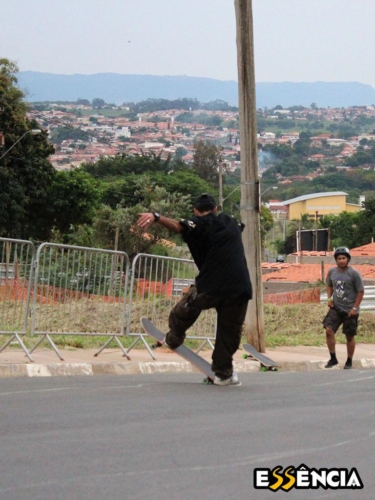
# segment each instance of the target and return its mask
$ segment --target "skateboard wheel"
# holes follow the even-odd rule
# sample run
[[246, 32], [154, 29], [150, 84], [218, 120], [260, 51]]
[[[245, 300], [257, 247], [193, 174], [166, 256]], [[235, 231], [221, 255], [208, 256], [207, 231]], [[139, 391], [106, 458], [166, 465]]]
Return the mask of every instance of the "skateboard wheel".
[[157, 341], [156, 344], [151, 345], [151, 348], [154, 349], [164, 346], [164, 343], [162, 342]]
[[203, 383], [206, 385], [212, 385], [214, 384], [213, 380], [207, 377], [207, 379], [206, 377], [203, 381]]
[[268, 370], [266, 367], [262, 366], [261, 369], [262, 373], [263, 372], [269, 371]]
[[247, 354], [243, 354], [243, 358], [246, 359], [248, 358], [248, 355]]

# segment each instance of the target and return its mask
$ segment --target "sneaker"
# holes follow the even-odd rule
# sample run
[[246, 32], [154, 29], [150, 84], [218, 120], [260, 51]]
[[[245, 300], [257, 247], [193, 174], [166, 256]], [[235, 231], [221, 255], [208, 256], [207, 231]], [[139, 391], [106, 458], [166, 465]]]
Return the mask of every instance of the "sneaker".
[[161, 345], [173, 351], [175, 349], [169, 345], [167, 341], [167, 337], [166, 335], [164, 339], [161, 344]]
[[344, 366], [344, 369], [352, 369], [352, 363], [351, 361], [347, 361]]
[[179, 340], [173, 337], [169, 339], [169, 343], [168, 340], [168, 334], [166, 334], [163, 343], [168, 349], [174, 350], [181, 346], [184, 342], [183, 340]]
[[229, 385], [233, 385], [240, 386], [241, 384], [240, 380], [239, 382], [238, 374], [235, 372], [234, 371], [232, 375], [230, 378], [224, 379], [221, 378], [215, 375], [214, 382], [215, 385], [225, 386]]
[[338, 363], [337, 359], [330, 359], [325, 366], [325, 368], [331, 368], [336, 365], [338, 365]]

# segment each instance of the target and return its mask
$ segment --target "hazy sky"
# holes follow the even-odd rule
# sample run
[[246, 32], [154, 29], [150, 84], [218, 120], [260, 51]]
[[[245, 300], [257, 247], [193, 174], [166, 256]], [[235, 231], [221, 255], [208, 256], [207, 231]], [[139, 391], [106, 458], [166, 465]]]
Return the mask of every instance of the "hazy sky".
[[[127, 74], [180, 75], [211, 77], [222, 80], [237, 80], [236, 44], [234, 0], [0, 0], [0, 56], [17, 61], [22, 72], [28, 70], [66, 74], [80, 73], [87, 74], [107, 72]], [[253, 0], [256, 82], [306, 81], [357, 81], [375, 86], [374, 50], [375, 46], [375, 0]]]

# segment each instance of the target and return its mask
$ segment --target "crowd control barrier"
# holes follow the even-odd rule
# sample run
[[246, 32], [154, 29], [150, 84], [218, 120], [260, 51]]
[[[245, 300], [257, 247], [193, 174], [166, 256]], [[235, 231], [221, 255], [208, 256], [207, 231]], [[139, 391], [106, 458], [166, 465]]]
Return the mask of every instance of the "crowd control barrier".
[[[129, 299], [129, 310], [127, 328], [127, 335], [135, 337], [134, 341], [126, 352], [128, 353], [138, 342], [142, 342], [153, 359], [156, 358], [145, 339], [146, 335], [140, 324], [140, 318], [144, 316], [150, 319], [156, 327], [164, 332], [168, 332], [168, 319], [170, 310], [181, 298], [184, 292], [194, 283], [194, 279], [198, 271], [194, 262], [190, 260], [144, 254], [138, 254], [132, 263]], [[216, 330], [216, 311], [212, 310], [202, 311], [197, 321], [187, 332], [187, 338], [201, 340], [197, 353], [208, 343], [212, 349]]]
[[47, 340], [61, 360], [63, 359], [52, 339], [52, 335], [80, 335], [110, 337], [96, 354], [97, 355], [114, 339], [125, 356], [128, 357], [118, 337], [125, 335], [127, 320], [126, 300], [128, 288], [129, 258], [124, 252], [49, 243], [42, 243], [37, 250], [35, 263], [33, 308], [31, 334], [40, 335], [39, 341], [30, 349], [31, 353], [43, 340]]
[[[64, 360], [53, 340], [53, 336], [87, 336], [106, 337], [105, 342], [95, 355], [99, 355], [111, 341], [115, 341], [125, 356], [130, 359], [128, 354], [138, 342], [142, 342], [153, 359], [155, 358], [140, 324], [140, 318], [145, 315], [163, 332], [168, 332], [168, 319], [170, 311], [194, 282], [198, 271], [192, 260], [144, 254], [137, 254], [130, 269], [129, 256], [124, 252], [43, 242], [36, 251], [34, 245], [29, 241], [0, 238], [0, 335], [10, 336], [1, 348], [0, 352], [12, 343], [18, 342], [29, 359], [33, 361], [32, 353], [45, 339], [60, 359]], [[196, 323], [187, 331], [187, 338], [199, 340], [198, 353], [207, 343], [213, 350], [216, 330], [216, 310], [203, 311]], [[27, 348], [21, 337], [27, 333], [39, 337], [31, 348]], [[134, 338], [129, 348], [125, 349], [119, 339], [125, 335]]]
[[13, 239], [0, 238], [0, 335], [9, 335], [9, 339], [0, 347], [0, 353], [12, 343], [17, 342], [19, 343], [29, 359], [33, 362], [33, 359], [23, 342], [21, 336], [26, 334], [30, 309], [30, 303], [34, 261], [35, 257], [35, 248], [32, 242], [28, 241]]

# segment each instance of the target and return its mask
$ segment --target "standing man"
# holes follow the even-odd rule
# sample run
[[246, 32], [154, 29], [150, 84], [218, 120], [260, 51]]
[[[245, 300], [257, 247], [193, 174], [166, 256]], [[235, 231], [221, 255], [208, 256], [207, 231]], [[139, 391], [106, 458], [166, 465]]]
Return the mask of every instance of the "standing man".
[[335, 349], [335, 334], [342, 323], [343, 327], [343, 332], [346, 336], [347, 344], [347, 360], [343, 369], [352, 369], [352, 360], [355, 349], [355, 336], [357, 332], [359, 307], [364, 295], [364, 287], [361, 274], [356, 270], [349, 266], [351, 258], [349, 249], [345, 247], [337, 247], [334, 254], [337, 266], [328, 271], [326, 280], [329, 311], [323, 321], [323, 324], [326, 330], [326, 339], [331, 358], [324, 368], [330, 368], [338, 364]]
[[198, 318], [202, 310], [215, 308], [217, 312], [217, 326], [215, 346], [212, 356], [212, 369], [215, 374], [214, 383], [218, 385], [240, 385], [237, 373], [233, 371], [233, 356], [239, 347], [248, 302], [252, 297], [252, 288], [244, 251], [241, 235], [244, 226], [225, 213], [218, 214], [215, 199], [210, 194], [203, 194], [196, 200], [193, 217], [179, 221], [162, 216], [156, 212], [140, 213], [137, 225], [145, 231], [155, 222], [176, 233], [180, 233], [187, 244], [199, 271], [195, 284], [172, 309], [169, 318], [169, 330], [166, 336], [166, 344], [172, 348], [176, 348], [184, 342], [187, 330]]

